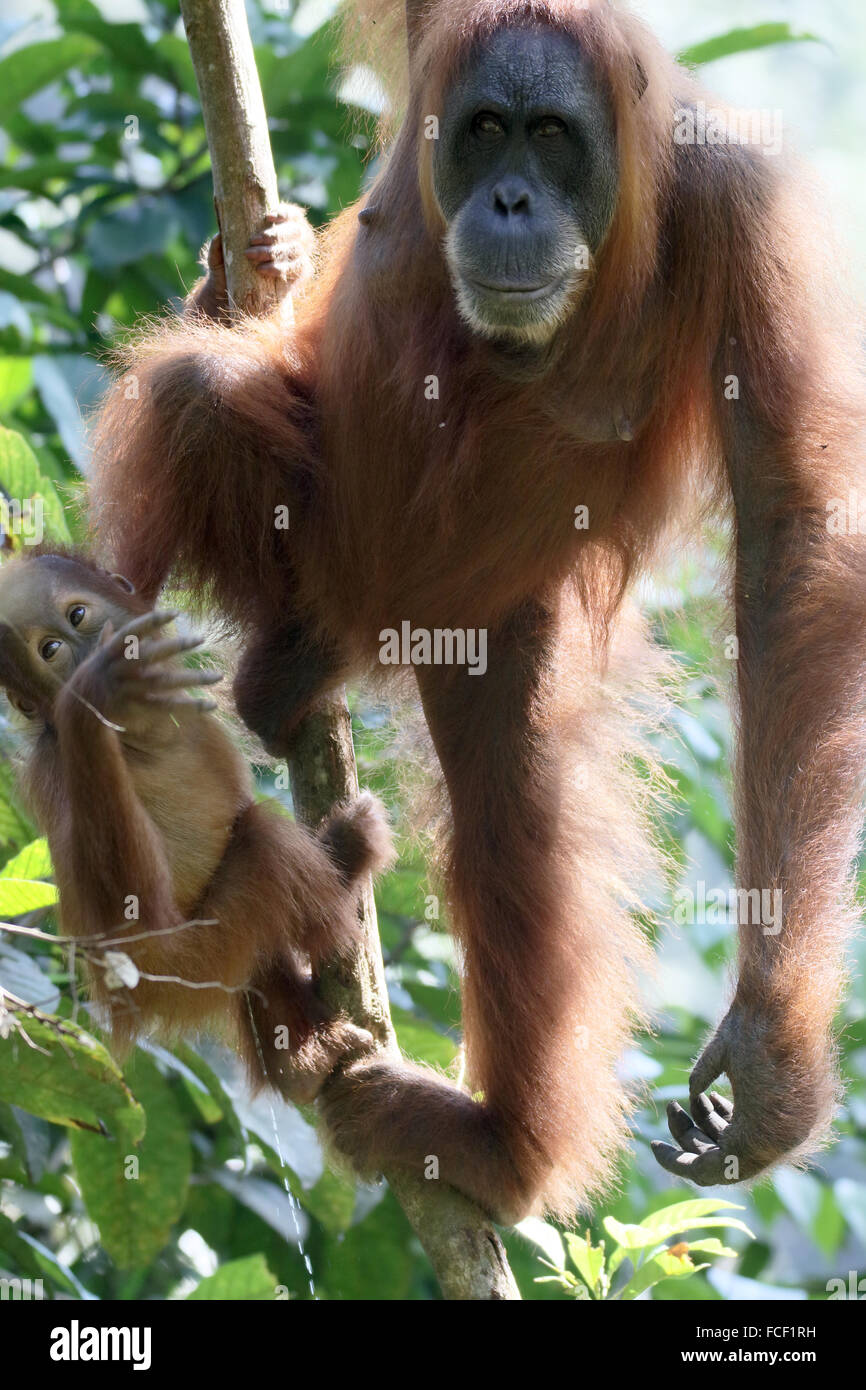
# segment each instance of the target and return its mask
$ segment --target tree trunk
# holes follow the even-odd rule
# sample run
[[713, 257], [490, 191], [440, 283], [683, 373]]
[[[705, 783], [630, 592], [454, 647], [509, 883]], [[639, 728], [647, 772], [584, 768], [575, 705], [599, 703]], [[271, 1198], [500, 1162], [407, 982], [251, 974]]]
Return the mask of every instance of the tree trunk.
[[[242, 0], [181, 0], [181, 9], [197, 79], [212, 162], [216, 209], [223, 243], [230, 302], [236, 312], [268, 313], [286, 293], [286, 285], [259, 277], [242, 252], [279, 200], [269, 141], [265, 111]], [[512, 1300], [520, 1298], [496, 1229], [480, 1210], [448, 1186], [395, 1170], [384, 1173], [430, 1258], [444, 1296], [449, 1299]], [[312, 826], [318, 825], [335, 803], [357, 793], [358, 783], [348, 708], [344, 697], [331, 699], [307, 719], [300, 732], [290, 770], [295, 808], [299, 819]], [[385, 1050], [398, 1047], [390, 1016], [372, 887], [367, 881], [360, 911], [364, 929], [363, 943], [353, 959], [326, 970], [319, 983], [323, 999], [371, 1031]]]

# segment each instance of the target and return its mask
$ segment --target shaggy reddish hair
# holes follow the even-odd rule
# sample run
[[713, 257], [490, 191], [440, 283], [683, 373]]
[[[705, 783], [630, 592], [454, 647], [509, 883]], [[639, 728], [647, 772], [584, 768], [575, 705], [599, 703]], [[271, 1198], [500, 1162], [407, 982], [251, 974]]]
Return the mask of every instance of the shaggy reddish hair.
[[[144, 591], [155, 592], [171, 569], [255, 635], [279, 626], [290, 611], [345, 675], [376, 666], [380, 631], [409, 617], [415, 626], [490, 629], [490, 673], [481, 681], [434, 669], [419, 671], [420, 691], [450, 797], [455, 826], [448, 856], [452, 921], [465, 957], [464, 1018], [470, 1080], [482, 1104], [426, 1073], [379, 1060], [335, 1079], [325, 1107], [337, 1143], [363, 1168], [439, 1155], [442, 1175], [506, 1216], [544, 1205], [564, 1213], [604, 1182], [623, 1137], [624, 1096], [616, 1075], [643, 948], [626, 885], [647, 854], [628, 769], [624, 690], [647, 644], [620, 610], [627, 585], [699, 495], [715, 497], [734, 517], [739, 660], [738, 881], [783, 893], [788, 912], [778, 939], [744, 927], [736, 1008], [713, 1058], [733, 1079], [736, 1107], [728, 1141], [746, 1175], [815, 1139], [827, 1121], [836, 1089], [830, 1024], [843, 975], [843, 939], [855, 918], [848, 883], [858, 835], [863, 739], [866, 548], [861, 537], [828, 535], [827, 502], [863, 485], [863, 393], [857, 340], [826, 281], [826, 252], [795, 173], [746, 145], [676, 145], [674, 115], [702, 92], [636, 20], [600, 0], [434, 0], [414, 7], [407, 114], [364, 204], [373, 212], [363, 227], [349, 207], [322, 237], [321, 270], [288, 337], [276, 321], [229, 328], [194, 320], [149, 330], [130, 349], [129, 374], [113, 389], [96, 434], [95, 515], [103, 543]], [[445, 260], [423, 116], [441, 110], [452, 77], [498, 28], [529, 23], [569, 34], [589, 57], [614, 113], [619, 159], [619, 204], [586, 293], [558, 334], [544, 372], [512, 372], [458, 318]], [[362, 6], [361, 30], [379, 16], [384, 48], [397, 5]], [[274, 507], [290, 505], [292, 532], [274, 532]], [[591, 530], [574, 530], [575, 504], [588, 506]], [[629, 431], [586, 430], [624, 415]], [[423, 383], [437, 376], [440, 399], [425, 400]]]

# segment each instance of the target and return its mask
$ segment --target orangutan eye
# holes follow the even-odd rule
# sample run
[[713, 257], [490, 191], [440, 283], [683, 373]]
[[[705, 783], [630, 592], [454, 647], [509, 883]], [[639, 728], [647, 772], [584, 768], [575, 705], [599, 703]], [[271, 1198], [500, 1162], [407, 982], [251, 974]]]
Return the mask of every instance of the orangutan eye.
[[547, 138], [565, 133], [566, 128], [564, 122], [560, 119], [555, 117], [548, 117], [539, 122], [536, 128], [536, 135]]
[[68, 620], [72, 626], [77, 628], [83, 620], [86, 613], [86, 609], [84, 605], [79, 604], [72, 607], [68, 614]]
[[40, 649], [40, 655], [44, 661], [50, 662], [54, 657], [63, 644], [59, 639], [49, 639], [43, 643]]
[[492, 135], [496, 136], [504, 133], [503, 123], [498, 116], [490, 112], [481, 112], [473, 119], [473, 128], [476, 133], [488, 136]]

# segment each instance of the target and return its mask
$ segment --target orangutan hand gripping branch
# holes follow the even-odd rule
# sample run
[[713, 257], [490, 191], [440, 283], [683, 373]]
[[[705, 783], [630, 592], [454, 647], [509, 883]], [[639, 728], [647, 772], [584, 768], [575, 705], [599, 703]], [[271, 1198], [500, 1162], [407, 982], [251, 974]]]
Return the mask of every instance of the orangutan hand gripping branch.
[[[691, 1074], [691, 1115], [673, 1106], [670, 1126], [681, 1147], [657, 1146], [662, 1165], [701, 1184], [747, 1179], [816, 1142], [827, 1125], [837, 1090], [831, 1024], [844, 973], [844, 942], [855, 920], [849, 878], [858, 835], [864, 746], [866, 541], [827, 533], [827, 502], [863, 485], [864, 397], [857, 340], [826, 286], [812, 219], [793, 173], [755, 146], [681, 137], [703, 94], [637, 20], [601, 0], [409, 0], [409, 109], [369, 194], [324, 234], [319, 275], [298, 303], [296, 324], [220, 325], [215, 270], [198, 294], [199, 312], [142, 337], [130, 356], [138, 390], [114, 389], [98, 430], [95, 521], [117, 564], [153, 599], [170, 571], [219, 604], [247, 635], [235, 692], [240, 713], [273, 751], [289, 750], [298, 722], [330, 685], [378, 666], [383, 630], [486, 630], [487, 674], [452, 664], [418, 664], [417, 683], [450, 798], [452, 829], [446, 857], [452, 923], [463, 950], [468, 1090], [394, 1059], [364, 1056], [325, 1085], [320, 1106], [336, 1145], [364, 1172], [399, 1162], [418, 1172], [436, 1154], [441, 1175], [506, 1220], [542, 1206], [564, 1214], [601, 1188], [623, 1140], [626, 1099], [615, 1068], [630, 1027], [644, 946], [631, 909], [643, 859], [640, 787], [625, 768], [630, 736], [623, 697], [651, 650], [623, 599], [703, 484], [731, 516], [738, 643], [738, 883], [782, 895], [781, 930], [742, 925], [739, 978], [730, 1010]], [[364, 5], [382, 45], [395, 5]], [[703, 1094], [725, 1072], [734, 1103]], [[289, 531], [273, 520], [288, 505]]]
[[30, 553], [0, 568], [0, 684], [29, 727], [24, 787], [49, 841], [60, 897], [61, 926], [83, 949], [94, 996], [107, 1010], [116, 1040], [125, 1045], [152, 1023], [173, 1035], [215, 1023], [239, 1047], [254, 1088], [267, 1083], [292, 1100], [311, 1100], [336, 1063], [368, 1048], [370, 1037], [343, 1018], [329, 1016], [316, 996], [311, 972], [325, 958], [346, 953], [357, 939], [356, 884], [361, 875], [388, 858], [388, 834], [377, 803], [368, 794], [335, 813], [317, 838], [254, 797], [246, 764], [211, 711], [214, 703], [183, 692], [214, 683], [215, 673], [182, 666], [177, 659], [200, 639], [166, 635], [173, 613], [152, 611], [127, 581], [74, 554]]

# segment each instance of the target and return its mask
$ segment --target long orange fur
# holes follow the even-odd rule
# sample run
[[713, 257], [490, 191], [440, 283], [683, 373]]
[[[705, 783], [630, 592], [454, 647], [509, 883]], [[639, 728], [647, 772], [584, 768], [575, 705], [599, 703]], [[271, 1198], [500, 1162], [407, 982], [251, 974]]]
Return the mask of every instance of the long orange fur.
[[[624, 1135], [625, 1096], [616, 1075], [644, 949], [626, 886], [649, 852], [626, 762], [629, 722], [620, 696], [647, 645], [621, 605], [629, 584], [653, 558], [662, 535], [708, 492], [734, 515], [739, 664], [738, 881], [784, 892], [787, 919], [777, 940], [743, 929], [737, 1001], [768, 1022], [733, 1078], [739, 1142], [758, 1168], [808, 1144], [824, 1129], [836, 1091], [831, 1022], [844, 973], [844, 941], [854, 919], [849, 880], [860, 824], [866, 600], [864, 539], [827, 534], [827, 502], [863, 485], [863, 398], [856, 341], [826, 282], [819, 245], [794, 173], [749, 147], [673, 144], [674, 111], [702, 94], [637, 20], [601, 0], [436, 0], [418, 11], [405, 117], [364, 203], [377, 211], [367, 227], [349, 207], [323, 236], [319, 277], [298, 306], [295, 332], [257, 321], [233, 329], [190, 319], [147, 331], [132, 348], [127, 374], [112, 391], [96, 435], [95, 522], [117, 565], [152, 595], [171, 569], [254, 635], [291, 611], [345, 674], [377, 667], [380, 631], [408, 618], [416, 626], [490, 629], [490, 674], [478, 681], [446, 669], [419, 672], [420, 691], [451, 799], [455, 830], [449, 851], [450, 913], [465, 956], [464, 1021], [470, 1083], [483, 1103], [424, 1072], [382, 1061], [361, 1063], [326, 1090], [325, 1111], [337, 1142], [362, 1168], [440, 1155], [442, 1175], [507, 1216], [544, 1206], [565, 1213], [605, 1184]], [[470, 51], [501, 26], [532, 23], [570, 34], [585, 50], [614, 110], [620, 162], [618, 207], [587, 293], [559, 333], [550, 370], [527, 381], [502, 373], [455, 313], [422, 127]], [[586, 442], [583, 421], [627, 413], [635, 438]], [[361, 28], [379, 17], [378, 44], [399, 7], [362, 5]], [[273, 532], [274, 509], [286, 504], [293, 519], [288, 535]], [[575, 505], [588, 506], [591, 531], [573, 529]], [[425, 400], [424, 380], [439, 378], [439, 400]], [[729, 376], [739, 378], [739, 400], [724, 396]]]

